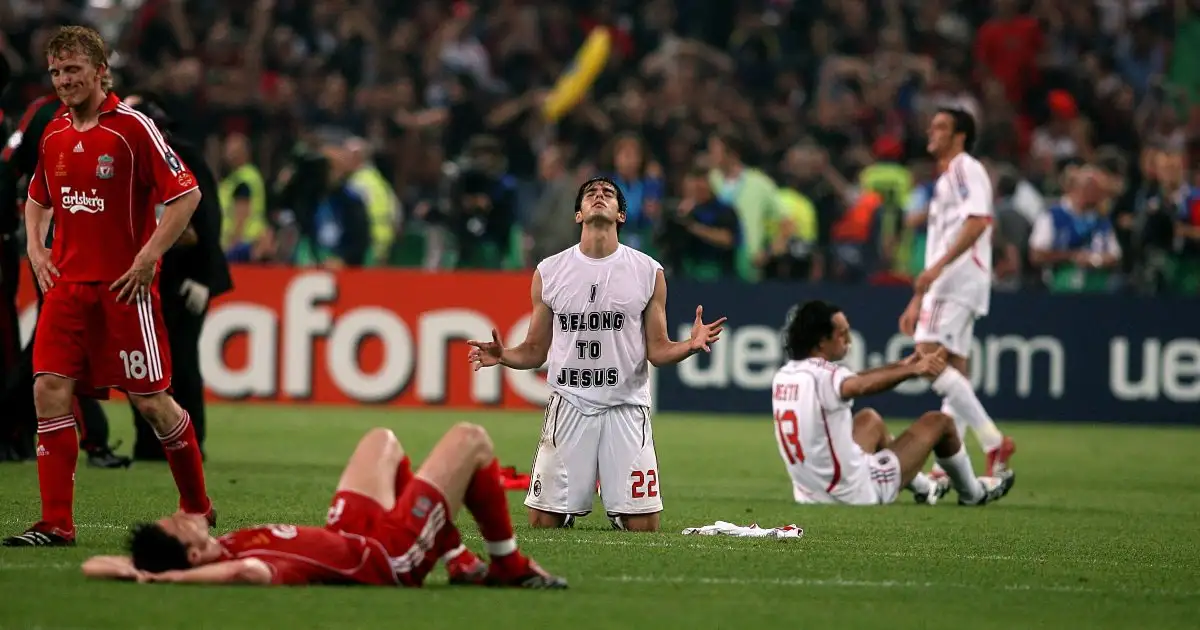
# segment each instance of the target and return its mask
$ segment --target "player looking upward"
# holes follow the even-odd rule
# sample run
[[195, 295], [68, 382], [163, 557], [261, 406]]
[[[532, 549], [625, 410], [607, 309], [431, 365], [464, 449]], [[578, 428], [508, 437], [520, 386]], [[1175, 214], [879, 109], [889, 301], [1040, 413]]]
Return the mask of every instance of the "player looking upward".
[[[238, 530], [213, 539], [202, 517], [183, 513], [134, 527], [129, 541], [131, 556], [95, 556], [82, 565], [88, 577], [176, 583], [233, 583], [267, 585], [344, 584], [419, 586], [440, 559], [446, 563], [451, 583], [534, 588], [566, 588], [565, 580], [549, 575], [518, 550], [493, 445], [484, 428], [463, 423], [451, 429], [435, 446], [414, 477], [410, 460], [391, 430], [375, 428], [363, 436], [343, 471], [323, 528], [291, 525], [268, 525]], [[478, 524], [490, 557], [490, 565], [485, 565], [463, 545], [453, 517], [465, 505]]]
[[575, 223], [582, 224], [581, 243], [539, 262], [532, 279], [531, 293], [533, 313], [525, 341], [514, 348], [504, 348], [495, 329], [491, 341], [473, 341], [469, 358], [475, 370], [497, 365], [524, 370], [538, 369], [549, 361], [547, 379], [551, 389], [526, 501], [530, 524], [535, 527], [570, 527], [576, 517], [591, 512], [599, 474], [601, 499], [614, 528], [636, 531], [657, 531], [663, 505], [649, 409], [650, 401], [648, 363], [659, 366], [677, 363], [700, 351], [707, 352], [720, 335], [725, 317], [707, 324], [702, 321], [702, 307], [698, 306], [689, 340], [670, 341], [665, 310], [667, 289], [662, 267], [655, 259], [618, 242], [618, 230], [626, 218], [626, 199], [613, 181], [596, 177], [580, 186], [574, 209]]
[[855, 505], [889, 504], [895, 501], [901, 488], [909, 487], [921, 502], [933, 503], [947, 492], [949, 485], [944, 478], [935, 482], [920, 473], [931, 452], [947, 472], [962, 505], [983, 505], [1007, 495], [1015, 476], [1011, 470], [998, 472], [996, 477], [976, 477], [954, 422], [946, 413], [928, 412], [895, 439], [890, 435], [880, 415], [870, 408], [852, 415], [853, 398], [885, 392], [914, 377], [931, 378], [935, 391], [941, 391], [956, 375], [946, 367], [944, 350], [925, 353], [917, 352], [898, 362], [857, 374], [835, 363], [845, 357], [851, 341], [849, 321], [839, 308], [823, 301], [811, 301], [791, 311], [784, 333], [788, 361], [773, 378], [772, 393], [777, 444], [793, 484], [794, 496], [799, 503], [837, 503]]
[[[987, 456], [986, 475], [993, 475], [1006, 468], [1016, 448], [1012, 439], [1002, 435], [978, 398], [969, 380], [968, 362], [972, 345], [975, 319], [988, 315], [992, 274], [992, 248], [993, 192], [989, 176], [982, 164], [968, 153], [975, 140], [975, 123], [971, 115], [960, 109], [947, 108], [937, 111], [929, 126], [927, 151], [937, 160], [939, 172], [929, 204], [925, 269], [914, 282], [914, 295], [899, 320], [900, 332], [913, 337], [919, 351], [928, 354], [941, 347], [947, 351], [949, 367], [943, 398], [942, 412], [954, 418], [961, 437], [965, 438], [965, 427], [970, 425]], [[935, 468], [935, 476], [942, 474], [941, 468]]]
[[[160, 308], [156, 273], [160, 259], [184, 231], [201, 197], [194, 176], [170, 149], [151, 120], [125, 105], [109, 90], [111, 82], [104, 43], [97, 32], [81, 26], [60, 27], [44, 47], [54, 88], [68, 111], [48, 124], [38, 144], [38, 166], [31, 176], [25, 211], [28, 257], [44, 298], [33, 349], [34, 401], [38, 418], [38, 472], [43, 517], [25, 533], [3, 540], [5, 546], [56, 546], [74, 544], [73, 497], [77, 452], [72, 397], [75, 393], [103, 398], [111, 387], [123, 390], [153, 427], [163, 444], [180, 496], [181, 511], [214, 521], [215, 515], [206, 491], [201, 454], [190, 419], [167, 392], [171, 377], [169, 348]], [[55, 231], [52, 251], [42, 245], [52, 213]], [[156, 219], [156, 205], [165, 205], [161, 219]]]

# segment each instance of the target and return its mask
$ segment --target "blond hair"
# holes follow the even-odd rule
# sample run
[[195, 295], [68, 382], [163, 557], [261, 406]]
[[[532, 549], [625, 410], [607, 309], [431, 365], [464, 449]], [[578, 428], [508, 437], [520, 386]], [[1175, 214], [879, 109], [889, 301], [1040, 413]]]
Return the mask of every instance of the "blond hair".
[[[59, 28], [45, 45], [44, 52], [47, 57], [59, 57], [69, 54], [78, 54], [85, 57], [98, 68], [102, 66], [108, 69], [108, 61], [107, 48], [101, 36], [96, 30], [83, 26], [65, 26]], [[106, 72], [102, 79], [102, 88], [107, 92], [112, 88], [113, 82], [111, 73]]]

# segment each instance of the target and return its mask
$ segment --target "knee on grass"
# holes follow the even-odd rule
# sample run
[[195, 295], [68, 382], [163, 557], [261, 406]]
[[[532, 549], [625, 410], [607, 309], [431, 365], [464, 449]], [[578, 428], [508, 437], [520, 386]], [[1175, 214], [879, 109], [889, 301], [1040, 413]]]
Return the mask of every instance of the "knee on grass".
[[563, 514], [548, 512], [529, 507], [527, 511], [528, 517], [528, 523], [530, 527], [541, 529], [557, 529], [559, 528], [568, 529], [574, 526], [576, 518], [574, 514]]
[[660, 528], [660, 513], [656, 512], [649, 514], [626, 515], [622, 514], [610, 514], [609, 519], [615, 529], [622, 531], [639, 532], [657, 532]]

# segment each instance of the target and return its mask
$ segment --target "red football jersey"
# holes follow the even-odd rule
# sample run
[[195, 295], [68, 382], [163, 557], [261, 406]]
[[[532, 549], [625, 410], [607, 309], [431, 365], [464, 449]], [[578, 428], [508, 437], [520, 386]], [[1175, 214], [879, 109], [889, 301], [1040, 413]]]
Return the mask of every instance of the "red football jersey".
[[228, 559], [254, 558], [265, 562], [272, 570], [272, 583], [281, 585], [336, 584], [395, 585], [399, 582], [380, 542], [354, 534], [342, 533], [318, 527], [286, 525], [265, 525], [258, 527], [235, 531], [218, 538]]
[[173, 152], [151, 119], [122, 103], [112, 92], [101, 105], [98, 125], [86, 131], [76, 131], [69, 111], [51, 121], [40, 140], [38, 168], [30, 179], [28, 198], [38, 205], [53, 209], [54, 229], [52, 260], [61, 274], [59, 282], [112, 282], [124, 274], [157, 227], [156, 205], [166, 204], [199, 187], [193, 175]]

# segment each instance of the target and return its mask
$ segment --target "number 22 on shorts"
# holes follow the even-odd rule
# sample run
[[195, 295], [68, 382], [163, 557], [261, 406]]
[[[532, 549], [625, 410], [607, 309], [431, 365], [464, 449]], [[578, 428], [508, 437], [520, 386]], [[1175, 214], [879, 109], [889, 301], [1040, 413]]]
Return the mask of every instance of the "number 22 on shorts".
[[644, 471], [636, 470], [631, 473], [632, 484], [631, 489], [631, 498], [637, 499], [658, 496], [657, 477], [655, 468]]
[[126, 379], [141, 380], [146, 378], [148, 373], [148, 369], [146, 364], [145, 355], [142, 351], [138, 350], [129, 351], [121, 350], [119, 355], [124, 367], [124, 371]]
[[799, 440], [798, 421], [795, 411], [790, 409], [775, 411], [775, 418], [777, 439], [784, 452], [789, 464], [793, 465], [804, 462], [805, 456]]

